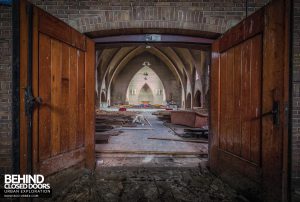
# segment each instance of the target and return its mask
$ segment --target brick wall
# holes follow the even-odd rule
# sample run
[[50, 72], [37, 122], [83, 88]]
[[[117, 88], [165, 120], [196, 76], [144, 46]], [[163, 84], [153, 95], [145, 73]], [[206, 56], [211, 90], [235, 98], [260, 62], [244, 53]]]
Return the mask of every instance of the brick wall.
[[[217, 32], [222, 33], [245, 17], [245, 6], [244, 1], [228, 0], [188, 0], [184, 1], [180, 0], [149, 0], [145, 1], [135, 0], [104, 0], [100, 1], [96, 0], [83, 1], [63, 0], [31, 0], [37, 5], [63, 20], [82, 32], [86, 32], [102, 30], [129, 28], [153, 28], [186, 29]], [[265, 5], [269, 0], [248, 0], [249, 12], [250, 13]]]
[[292, 123], [293, 137], [292, 142], [293, 146], [292, 151], [293, 152], [292, 157], [292, 177], [295, 179], [299, 179], [296, 181], [300, 181], [300, 2], [298, 1], [294, 1], [294, 21], [293, 50], [293, 100], [292, 119]]
[[4, 6], [0, 6], [0, 173], [10, 172], [11, 166], [12, 165], [11, 156], [11, 104], [12, 99], [11, 96], [11, 87], [12, 83], [11, 81], [12, 77], [11, 68], [11, 53], [12, 41], [11, 16], [12, 18], [11, 12], [11, 8]]

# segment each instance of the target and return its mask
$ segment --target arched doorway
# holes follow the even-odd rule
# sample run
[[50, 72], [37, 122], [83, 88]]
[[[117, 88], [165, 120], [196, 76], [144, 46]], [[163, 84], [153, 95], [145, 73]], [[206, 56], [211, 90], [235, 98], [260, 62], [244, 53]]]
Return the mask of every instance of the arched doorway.
[[201, 99], [201, 92], [198, 90], [197, 89], [194, 99], [194, 107], [201, 107], [202, 106]]
[[186, 100], [186, 109], [191, 109], [191, 93], [188, 93]]
[[141, 89], [138, 95], [138, 102], [141, 104], [153, 104], [154, 98], [153, 93], [151, 89], [147, 83], [145, 83], [143, 87]]
[[136, 73], [132, 78], [128, 85], [126, 95], [126, 102], [131, 105], [135, 105], [146, 104], [146, 103], [156, 105], [162, 105], [164, 104], [166, 99], [164, 86], [159, 76], [148, 66], [144, 66], [138, 71]]

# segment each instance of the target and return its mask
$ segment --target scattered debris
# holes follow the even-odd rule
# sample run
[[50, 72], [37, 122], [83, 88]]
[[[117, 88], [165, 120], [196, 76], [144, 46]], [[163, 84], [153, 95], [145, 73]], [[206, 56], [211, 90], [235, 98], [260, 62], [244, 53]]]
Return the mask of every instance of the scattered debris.
[[114, 130], [115, 128], [120, 127], [137, 127], [135, 126], [137, 125], [132, 123], [133, 117], [137, 116], [136, 115], [136, 112], [120, 111], [113, 111], [115, 112], [101, 110], [97, 109], [96, 111], [95, 130], [96, 134], [95, 135], [95, 143], [98, 144], [107, 144], [109, 141], [110, 136], [115, 136], [120, 134], [122, 132]]
[[96, 153], [99, 152], [103, 154], [123, 154], [138, 154], [155, 155], [168, 155], [175, 156], [194, 155], [199, 156], [204, 158], [208, 156], [208, 154], [207, 152], [197, 151], [198, 152], [190, 151], [186, 151], [188, 152], [182, 151], [149, 151], [141, 150], [137, 151], [123, 150], [110, 150], [106, 149], [106, 150], [97, 151], [97, 147], [96, 149]]
[[208, 141], [204, 140], [192, 140], [178, 139], [163, 138], [161, 138], [150, 137], [147, 139], [158, 140], [173, 141], [185, 142], [198, 143], [208, 143]]
[[145, 128], [131, 127], [133, 128], [129, 127], [123, 127], [120, 129], [125, 130], [154, 130], [154, 128]]
[[156, 115], [158, 118], [159, 119], [166, 122], [171, 122], [171, 111], [165, 110], [167, 111], [161, 111], [153, 112], [152, 115]]
[[146, 124], [146, 121], [144, 116], [140, 114], [136, 115], [132, 122], [132, 123], [136, 123], [144, 125]]

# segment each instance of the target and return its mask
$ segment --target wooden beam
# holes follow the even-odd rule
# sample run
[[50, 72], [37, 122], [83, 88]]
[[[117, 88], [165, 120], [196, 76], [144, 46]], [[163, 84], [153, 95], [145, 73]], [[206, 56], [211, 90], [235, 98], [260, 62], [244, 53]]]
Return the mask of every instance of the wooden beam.
[[207, 154], [209, 153], [200, 151], [198, 152], [193, 152], [175, 151], [137, 151], [131, 150], [133, 151], [127, 150], [100, 150], [95, 152], [98, 152], [96, 153], [109, 154], [138, 154], [155, 155], [170, 155], [174, 156], [181, 155], [199, 155], [204, 156], [209, 155]]
[[40, 173], [46, 176], [62, 170], [66, 168], [70, 167], [79, 163], [84, 160], [85, 154], [85, 148], [84, 147], [77, 149], [67, 153], [63, 153], [56, 156], [48, 159], [40, 163]]
[[94, 169], [95, 165], [95, 45], [93, 41], [87, 38], [86, 41], [86, 48], [87, 50], [85, 60], [85, 115], [85, 139], [86, 159], [86, 167], [90, 169]]

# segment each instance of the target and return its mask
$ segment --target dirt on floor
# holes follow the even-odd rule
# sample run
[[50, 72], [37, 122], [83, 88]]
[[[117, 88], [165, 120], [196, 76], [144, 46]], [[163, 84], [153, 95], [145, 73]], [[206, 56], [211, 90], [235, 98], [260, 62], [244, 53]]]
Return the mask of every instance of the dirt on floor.
[[195, 202], [226, 201], [230, 202], [239, 201], [244, 201], [242, 197], [240, 196], [231, 188], [209, 172], [206, 168], [196, 167], [190, 168], [168, 167], [170, 168], [162, 167], [157, 168], [141, 167], [98, 167], [95, 172], [85, 174], [69, 184], [65, 189], [55, 195], [50, 201], [90, 201], [113, 202], [140, 202], [144, 201], [151, 202]]

